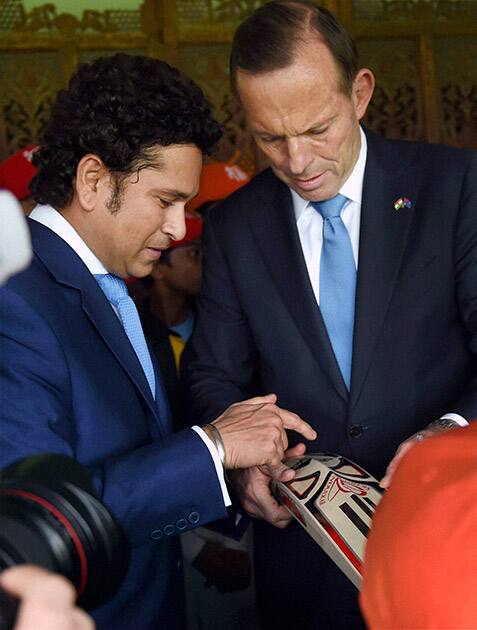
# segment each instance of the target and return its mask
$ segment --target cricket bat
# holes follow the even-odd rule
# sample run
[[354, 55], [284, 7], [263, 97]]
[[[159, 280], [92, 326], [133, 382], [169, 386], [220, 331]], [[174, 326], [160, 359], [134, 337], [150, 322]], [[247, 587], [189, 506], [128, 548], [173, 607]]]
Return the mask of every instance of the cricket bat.
[[296, 477], [288, 482], [272, 482], [272, 490], [276, 497], [353, 583], [359, 590], [361, 583], [361, 571], [366, 541], [372, 517], [383, 493], [377, 480], [357, 465], [345, 457], [329, 453], [315, 453], [288, 460], [285, 463], [296, 471]]

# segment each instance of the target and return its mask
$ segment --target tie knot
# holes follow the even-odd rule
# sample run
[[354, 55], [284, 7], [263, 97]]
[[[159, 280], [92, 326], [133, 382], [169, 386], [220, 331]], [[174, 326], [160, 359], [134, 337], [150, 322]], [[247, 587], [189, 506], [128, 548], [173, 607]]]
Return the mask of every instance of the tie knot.
[[348, 199], [347, 197], [341, 194], [337, 194], [336, 196], [330, 199], [324, 201], [318, 202], [311, 202], [311, 205], [322, 215], [323, 219], [329, 219], [339, 217], [344, 205]]
[[96, 274], [95, 278], [109, 301], [113, 304], [116, 305], [123, 299], [128, 297], [128, 291], [124, 280], [111, 274]]

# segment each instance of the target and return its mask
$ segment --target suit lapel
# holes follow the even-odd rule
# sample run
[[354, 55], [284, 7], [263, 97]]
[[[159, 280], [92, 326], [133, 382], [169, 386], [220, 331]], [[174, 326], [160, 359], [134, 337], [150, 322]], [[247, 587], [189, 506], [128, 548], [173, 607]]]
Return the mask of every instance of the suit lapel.
[[412, 200], [416, 201], [416, 183], [413, 179], [413, 175], [416, 171], [416, 165], [403, 162], [396, 146], [372, 134], [367, 134], [368, 150], [364, 181], [361, 214], [359, 256], [356, 299], [351, 392], [351, 406], [357, 402], [370, 364], [374, 347], [382, 326], [392, 295], [408, 238], [414, 207], [394, 210], [394, 202], [401, 197], [407, 197]]
[[315, 354], [319, 367], [342, 398], [347, 399], [348, 393], [333, 352], [325, 326], [310, 283], [296, 225], [289, 189], [270, 172], [263, 175], [269, 179], [263, 184], [268, 194], [262, 196], [261, 204], [257, 204], [257, 209], [250, 223], [251, 229], [254, 234], [264, 260], [284, 303], [311, 351]]
[[[67, 243], [48, 228], [34, 221], [30, 221], [33, 243], [35, 252], [55, 278], [58, 283], [68, 286], [80, 292], [83, 311], [90, 320], [110, 350], [136, 386], [145, 400], [150, 410], [156, 419], [158, 425], [162, 426], [159, 414], [163, 411], [153, 398], [146, 377], [138, 359], [120, 322], [114, 313], [110, 304], [94, 278], [82, 261]], [[157, 390], [157, 396], [164, 391], [158, 379]]]
[[[153, 411], [157, 412], [145, 374], [124, 330], [117, 316], [112, 312], [112, 308], [105, 296], [95, 292], [93, 284], [87, 283], [91, 286], [76, 287], [81, 291], [83, 309], [111, 351], [139, 389]], [[93, 283], [97, 282], [93, 278]]]

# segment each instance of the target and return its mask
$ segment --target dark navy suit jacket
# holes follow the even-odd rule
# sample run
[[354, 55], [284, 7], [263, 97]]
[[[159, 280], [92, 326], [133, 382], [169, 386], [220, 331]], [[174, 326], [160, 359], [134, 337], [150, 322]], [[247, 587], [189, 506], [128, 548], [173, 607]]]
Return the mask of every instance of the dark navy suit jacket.
[[[278, 404], [299, 414], [319, 432], [314, 450], [336, 452], [349, 457], [380, 478], [400, 442], [446, 412], [455, 412], [470, 420], [477, 416], [477, 156], [471, 152], [420, 143], [389, 141], [367, 132], [368, 148], [362, 198], [351, 390], [345, 387], [311, 286], [298, 235], [290, 191], [269, 168], [210, 212], [204, 235], [204, 283], [199, 302], [197, 327], [192, 339], [186, 376], [194, 396], [195, 410], [205, 420], [221, 412], [229, 404], [258, 393], [276, 392]], [[282, 531], [257, 521], [256, 542], [257, 591], [272, 628], [288, 627], [315, 628], [320, 620], [323, 628], [357, 627], [346, 612], [346, 577], [328, 578], [333, 568], [307, 534], [294, 525]], [[395, 201], [404, 196], [413, 206], [394, 209]]]
[[4, 466], [19, 458], [46, 452], [62, 453], [75, 458], [89, 469], [99, 496], [123, 524], [133, 548], [130, 570], [120, 591], [111, 602], [92, 612], [100, 629], [142, 630], [180, 628], [182, 623], [181, 576], [177, 535], [191, 528], [225, 516], [226, 511], [212, 458], [200, 437], [190, 428], [174, 434], [160, 376], [156, 365], [157, 395], [153, 400], [144, 373], [119, 321], [91, 273], [69, 245], [45, 226], [29, 220], [35, 257], [30, 267], [13, 278], [0, 292], [0, 467]]

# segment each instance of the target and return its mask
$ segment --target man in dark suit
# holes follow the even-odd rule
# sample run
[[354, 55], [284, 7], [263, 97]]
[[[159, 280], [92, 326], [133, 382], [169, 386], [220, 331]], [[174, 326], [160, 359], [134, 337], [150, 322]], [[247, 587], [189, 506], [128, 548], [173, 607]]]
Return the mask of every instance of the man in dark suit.
[[[231, 61], [232, 83], [245, 110], [252, 134], [272, 166], [211, 212], [204, 234], [204, 278], [187, 377], [198, 413], [209, 419], [233, 402], [264, 391], [276, 392], [280, 405], [308, 420], [320, 435], [314, 448], [346, 455], [379, 478], [389, 469], [381, 484], [386, 488], [400, 455], [420, 439], [477, 417], [476, 363], [477, 337], [477, 159], [471, 152], [416, 143], [387, 141], [359, 127], [375, 86], [371, 70], [359, 67], [355, 44], [330, 12], [306, 2], [269, 2], [241, 24], [234, 38]], [[290, 515], [271, 498], [269, 478], [259, 467], [233, 474], [235, 486], [247, 511], [256, 518], [255, 553], [258, 600], [265, 628], [361, 628], [356, 591], [299, 525], [290, 524]]]
[[184, 237], [184, 204], [197, 193], [203, 153], [210, 151], [220, 134], [201, 89], [160, 60], [120, 54], [81, 66], [66, 90], [60, 92], [35, 160], [39, 170], [31, 188], [39, 204], [29, 216], [34, 258], [29, 268], [12, 278], [0, 292], [0, 467], [38, 452], [65, 453], [88, 468], [99, 496], [122, 522], [133, 548], [129, 572], [117, 596], [92, 612], [99, 629], [182, 628], [183, 606], [177, 534], [226, 515], [230, 501], [224, 481], [224, 468], [245, 467], [252, 464], [279, 465], [287, 445], [286, 428], [295, 428], [311, 439], [315, 432], [294, 415], [275, 407], [273, 395], [253, 399], [229, 409], [212, 425], [187, 429], [174, 434], [160, 373], [147, 346], [135, 306], [128, 295], [123, 277], [147, 275], [170, 241]]

